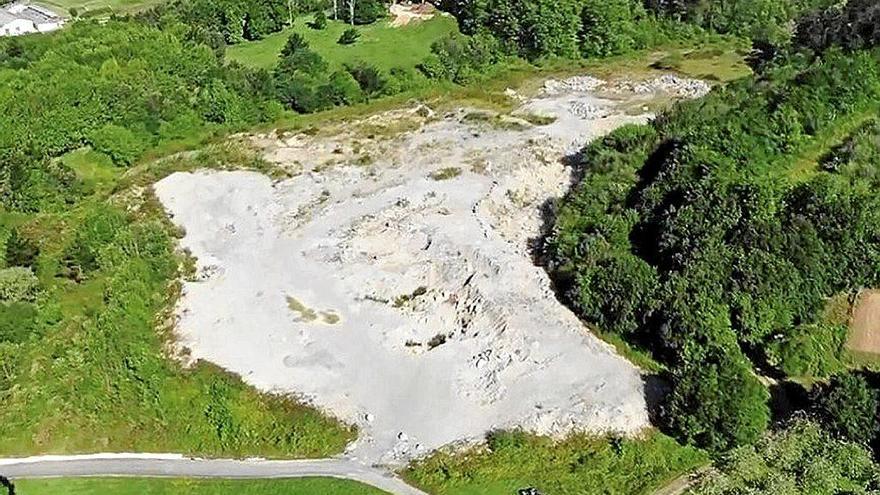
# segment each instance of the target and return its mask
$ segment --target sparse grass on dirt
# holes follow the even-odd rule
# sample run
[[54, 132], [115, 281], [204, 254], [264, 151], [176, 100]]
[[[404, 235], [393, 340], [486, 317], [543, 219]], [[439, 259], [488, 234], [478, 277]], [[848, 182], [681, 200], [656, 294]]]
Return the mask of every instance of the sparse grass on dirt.
[[434, 495], [515, 494], [519, 489], [534, 487], [546, 494], [618, 494], [637, 495], [650, 493], [682, 474], [707, 462], [707, 455], [691, 447], [682, 447], [670, 438], [656, 432], [649, 432], [644, 439], [599, 438], [582, 435], [576, 435], [562, 441], [516, 432], [499, 432], [490, 435], [487, 446], [455, 454], [439, 452], [413, 464], [404, 474], [406, 479]]
[[534, 125], [539, 126], [543, 126], [551, 124], [556, 121], [556, 117], [551, 116], [532, 114], [517, 115], [524, 120]]
[[750, 70], [743, 60], [743, 55], [748, 52], [748, 47], [744, 45], [731, 44], [726, 46], [712, 46], [671, 50], [651, 64], [653, 68], [661, 70], [669, 70], [695, 77], [712, 81], [728, 82], [748, 75]]
[[307, 477], [305, 478], [262, 480], [221, 480], [174, 478], [74, 478], [28, 479], [16, 481], [16, 493], [20, 495], [219, 495], [380, 495], [387, 492], [354, 481], [330, 478]]
[[[477, 126], [485, 126], [491, 128], [500, 130], [519, 131], [528, 129], [532, 124], [527, 120], [516, 115], [516, 117], [504, 114], [499, 114], [489, 111], [473, 111], [468, 113], [462, 118], [462, 122]], [[554, 119], [546, 121], [544, 125], [551, 123]]]
[[[506, 114], [518, 107], [519, 101], [505, 94], [506, 89], [513, 88], [520, 94], [527, 97], [538, 92], [547, 78], [561, 78], [586, 74], [608, 79], [615, 78], [646, 79], [667, 72], [651, 67], [656, 61], [672, 53], [695, 49], [693, 46], [674, 45], [668, 47], [597, 60], [552, 60], [537, 66], [520, 61], [511, 63], [500, 69], [489, 79], [465, 86], [456, 85], [449, 82], [434, 81], [428, 86], [358, 104], [305, 115], [287, 115], [278, 121], [262, 126], [266, 130], [276, 128], [282, 131], [306, 131], [310, 129], [322, 129], [329, 125], [342, 124], [373, 114], [413, 106], [414, 102], [424, 103], [438, 113], [455, 108], [470, 107]], [[723, 54], [717, 58], [714, 68], [696, 64], [684, 66], [676, 71], [687, 77], [698, 77], [717, 72], [716, 76], [719, 81], [725, 81], [748, 75], [751, 69], [744, 63], [742, 41], [734, 39], [720, 39], [700, 45], [702, 50], [714, 50]], [[388, 136], [391, 132], [377, 132], [376, 136]]]
[[430, 177], [434, 180], [439, 181], [452, 179], [461, 175], [462, 171], [459, 167], [447, 167], [435, 171], [430, 174]]
[[360, 37], [353, 45], [341, 45], [336, 42], [342, 33], [351, 26], [339, 21], [329, 21], [326, 28], [321, 30], [312, 29], [308, 25], [312, 20], [311, 16], [296, 19], [292, 28], [271, 35], [259, 41], [238, 44], [227, 48], [227, 58], [247, 65], [264, 68], [271, 68], [277, 63], [279, 54], [291, 33], [300, 33], [308, 42], [311, 47], [336, 69], [347, 63], [365, 61], [384, 70], [396, 67], [413, 68], [430, 54], [431, 45], [436, 41], [457, 30], [457, 24], [452, 16], [438, 15], [428, 20], [413, 23], [400, 27], [392, 27], [389, 21], [383, 20], [370, 25], [357, 27]]

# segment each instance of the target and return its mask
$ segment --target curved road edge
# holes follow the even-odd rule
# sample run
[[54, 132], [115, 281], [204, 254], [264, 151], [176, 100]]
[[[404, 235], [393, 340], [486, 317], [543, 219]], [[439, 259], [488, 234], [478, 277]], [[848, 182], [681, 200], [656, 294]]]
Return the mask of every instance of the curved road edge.
[[260, 478], [332, 477], [352, 480], [367, 484], [396, 495], [428, 495], [411, 486], [395, 475], [386, 471], [364, 465], [350, 459], [338, 458], [309, 460], [215, 459], [188, 458], [178, 454], [93, 454], [66, 456], [42, 456], [13, 459], [0, 459], [0, 475], [13, 479], [25, 478], [104, 476], [160, 477], [222, 478], [235, 479]]

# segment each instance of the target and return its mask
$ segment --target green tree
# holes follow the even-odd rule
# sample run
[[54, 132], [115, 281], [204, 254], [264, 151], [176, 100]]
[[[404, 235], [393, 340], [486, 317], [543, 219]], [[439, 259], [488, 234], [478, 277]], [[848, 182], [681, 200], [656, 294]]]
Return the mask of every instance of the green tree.
[[319, 90], [334, 104], [332, 105], [350, 105], [358, 102], [362, 100], [363, 94], [357, 81], [347, 71], [336, 71], [331, 75], [327, 84]]
[[699, 481], [686, 494], [691, 495], [733, 495], [756, 494], [781, 495], [875, 495], [878, 466], [874, 463], [870, 452], [862, 446], [832, 438], [815, 423], [799, 420], [778, 431], [767, 435], [754, 445], [744, 446], [722, 456], [713, 472]]
[[698, 356], [694, 356], [672, 369], [672, 388], [663, 410], [663, 416], [668, 429], [682, 441], [718, 452], [754, 442], [767, 427], [770, 417], [768, 404], [769, 393], [753, 373], [750, 365], [740, 353], [711, 344]]
[[280, 53], [280, 59], [286, 59], [295, 55], [299, 52], [310, 49], [308, 43], [302, 35], [298, 33], [292, 33], [288, 38]]
[[584, 57], [597, 57], [613, 55], [623, 53], [636, 48], [635, 36], [639, 21], [646, 16], [644, 9], [641, 4], [632, 0], [585, 0], [581, 15], [582, 29], [580, 34], [581, 44], [581, 52]]
[[814, 411], [818, 418], [829, 431], [846, 440], [866, 444], [871, 442], [880, 430], [880, 422], [878, 418], [878, 391], [871, 387], [863, 375], [851, 372], [847, 372], [833, 376], [827, 384], [818, 386], [814, 394]]
[[346, 69], [357, 82], [365, 96], [369, 97], [379, 93], [384, 88], [385, 82], [381, 72], [374, 66], [364, 63], [360, 63], [347, 66]]
[[323, 10], [319, 10], [315, 15], [313, 22], [309, 23], [309, 27], [316, 30], [324, 30], [327, 26], [328, 20], [326, 15]]
[[356, 29], [352, 28], [348, 28], [342, 33], [337, 41], [338, 44], [345, 45], [350, 45], [355, 43], [360, 37], [360, 33]]
[[[341, 19], [347, 23], [354, 25], [361, 25], [372, 24], [387, 14], [387, 6], [385, 0], [342, 0], [342, 4], [346, 7], [340, 9]], [[353, 8], [352, 7], [350, 1], [354, 3]]]

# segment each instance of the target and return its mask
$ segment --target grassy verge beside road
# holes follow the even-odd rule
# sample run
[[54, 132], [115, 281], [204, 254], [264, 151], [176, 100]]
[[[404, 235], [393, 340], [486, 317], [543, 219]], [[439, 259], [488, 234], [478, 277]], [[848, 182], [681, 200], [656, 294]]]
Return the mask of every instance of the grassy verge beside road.
[[605, 493], [636, 495], [650, 493], [678, 476], [707, 462], [707, 456], [697, 449], [679, 446], [673, 439], [656, 432], [650, 433], [643, 439], [600, 438], [576, 435], [562, 441], [515, 432], [504, 432], [490, 435], [487, 446], [456, 454], [438, 453], [414, 464], [405, 474], [406, 479], [425, 490], [438, 495], [466, 495], [515, 493], [519, 489], [534, 487], [546, 494]]
[[259, 480], [215, 480], [193, 479], [139, 478], [97, 478], [86, 478], [27, 479], [16, 481], [16, 493], [20, 495], [42, 495], [50, 493], [54, 495], [239, 495], [383, 495], [384, 491], [353, 481], [330, 478], [306, 478]]

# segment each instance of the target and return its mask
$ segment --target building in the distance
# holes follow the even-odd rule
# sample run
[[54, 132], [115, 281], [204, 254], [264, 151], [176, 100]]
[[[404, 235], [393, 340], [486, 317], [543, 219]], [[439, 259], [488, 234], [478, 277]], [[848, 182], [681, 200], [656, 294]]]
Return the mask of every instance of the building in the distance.
[[16, 2], [0, 7], [0, 36], [14, 36], [32, 33], [50, 32], [63, 26], [65, 19], [51, 10], [40, 6], [22, 2]]

